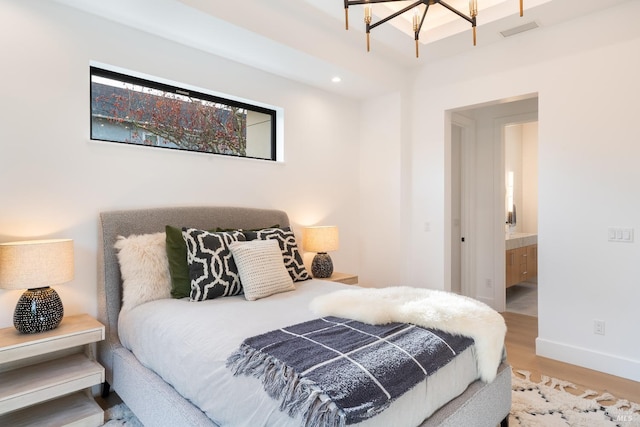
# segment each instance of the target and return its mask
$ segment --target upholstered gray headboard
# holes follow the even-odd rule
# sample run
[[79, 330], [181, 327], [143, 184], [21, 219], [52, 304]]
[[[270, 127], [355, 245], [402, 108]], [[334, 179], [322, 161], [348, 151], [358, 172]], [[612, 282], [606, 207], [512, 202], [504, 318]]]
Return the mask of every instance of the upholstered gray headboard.
[[112, 357], [113, 351], [121, 346], [117, 329], [118, 317], [121, 305], [122, 291], [121, 275], [115, 250], [113, 246], [118, 236], [164, 232], [166, 225], [210, 229], [218, 227], [226, 229], [237, 228], [253, 229], [272, 226], [276, 224], [282, 227], [290, 226], [287, 214], [281, 210], [235, 207], [209, 206], [200, 207], [178, 207], [112, 211], [100, 213], [98, 256], [98, 318], [106, 327], [106, 339], [98, 345], [98, 359], [105, 368], [107, 381], [111, 383], [113, 378], [112, 371], [113, 364]]

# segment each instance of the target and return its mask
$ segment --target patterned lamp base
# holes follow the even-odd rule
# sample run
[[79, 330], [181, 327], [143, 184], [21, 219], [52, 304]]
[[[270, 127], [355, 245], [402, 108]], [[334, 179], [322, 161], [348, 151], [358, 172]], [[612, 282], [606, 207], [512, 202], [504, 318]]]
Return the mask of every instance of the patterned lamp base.
[[313, 259], [311, 267], [312, 275], [317, 278], [328, 278], [332, 275], [333, 271], [333, 264], [331, 259], [329, 255], [325, 252], [318, 252]]
[[62, 319], [63, 315], [63, 305], [56, 291], [49, 287], [30, 289], [26, 290], [19, 299], [14, 312], [14, 326], [20, 332], [26, 334], [38, 333], [54, 329], [58, 326]]

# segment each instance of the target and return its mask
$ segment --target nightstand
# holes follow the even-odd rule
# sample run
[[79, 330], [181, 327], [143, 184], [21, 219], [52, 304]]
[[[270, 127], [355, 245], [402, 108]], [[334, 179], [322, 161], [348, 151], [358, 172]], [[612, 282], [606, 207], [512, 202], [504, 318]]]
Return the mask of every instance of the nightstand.
[[91, 387], [105, 382], [104, 368], [95, 359], [92, 348], [93, 344], [105, 338], [105, 327], [89, 315], [65, 316], [57, 329], [35, 334], [21, 334], [13, 327], [0, 329], [0, 426], [26, 426], [31, 425], [97, 427], [104, 423], [104, 412], [92, 397]]
[[341, 283], [351, 285], [358, 285], [358, 276], [354, 274], [343, 273], [337, 272], [333, 272], [330, 278], [322, 279], [323, 280], [327, 280]]

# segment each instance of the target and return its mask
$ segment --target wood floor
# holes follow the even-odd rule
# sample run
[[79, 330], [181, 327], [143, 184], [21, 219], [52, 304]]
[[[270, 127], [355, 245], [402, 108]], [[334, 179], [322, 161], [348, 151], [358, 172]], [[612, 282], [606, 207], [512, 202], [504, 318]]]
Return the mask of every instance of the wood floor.
[[532, 372], [532, 380], [538, 382], [541, 374], [572, 382], [581, 389], [574, 394], [580, 394], [587, 389], [603, 392], [608, 392], [617, 397], [640, 403], [640, 383], [611, 375], [542, 357], [535, 355], [535, 340], [538, 336], [537, 317], [507, 312], [502, 313], [508, 328], [506, 340], [507, 356], [510, 363], [514, 370], [520, 369]]

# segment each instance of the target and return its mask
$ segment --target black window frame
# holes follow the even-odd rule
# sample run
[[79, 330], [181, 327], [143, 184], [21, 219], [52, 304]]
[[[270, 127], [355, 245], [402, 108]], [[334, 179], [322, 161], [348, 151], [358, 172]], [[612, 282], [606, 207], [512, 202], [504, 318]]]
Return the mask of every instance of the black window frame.
[[110, 70], [95, 66], [90, 66], [90, 74], [89, 78], [90, 92], [90, 106], [89, 110], [90, 128], [90, 139], [96, 141], [101, 141], [135, 145], [142, 145], [134, 142], [120, 141], [98, 138], [94, 138], [93, 125], [93, 96], [92, 77], [97, 76], [116, 80], [131, 84], [143, 86], [167, 92], [185, 96], [192, 96], [199, 99], [227, 105], [264, 114], [270, 116], [271, 122], [271, 126], [270, 135], [271, 139], [270, 144], [271, 158], [246, 156], [236, 154], [224, 153], [217, 153], [186, 148], [165, 146], [152, 146], [155, 148], [160, 148], [225, 156], [271, 161], [277, 161], [277, 111], [273, 109], [231, 99], [196, 90], [183, 88]]

